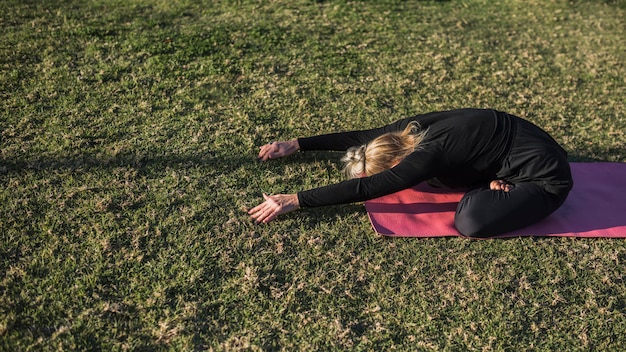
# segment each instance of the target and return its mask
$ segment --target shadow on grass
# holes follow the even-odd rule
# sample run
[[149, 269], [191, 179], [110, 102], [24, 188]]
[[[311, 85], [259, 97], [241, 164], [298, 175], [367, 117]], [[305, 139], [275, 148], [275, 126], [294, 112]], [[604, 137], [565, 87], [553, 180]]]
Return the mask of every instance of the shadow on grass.
[[140, 154], [127, 154], [110, 157], [106, 156], [102, 157], [90, 155], [70, 156], [61, 156], [54, 158], [38, 158], [22, 160], [13, 160], [0, 158], [0, 174], [59, 170], [72, 171], [88, 171], [93, 169], [106, 170], [122, 167], [129, 167], [137, 169], [150, 169], [157, 167], [218, 166], [226, 172], [231, 171], [247, 163], [252, 164], [256, 159], [252, 156], [224, 156], [214, 153], [201, 155], [185, 154]]
[[304, 209], [308, 218], [307, 223], [309, 226], [313, 226], [317, 223], [322, 222], [332, 222], [338, 219], [350, 216], [355, 216], [366, 215], [367, 213], [363, 204], [356, 203], [352, 204], [348, 204]]
[[[253, 165], [260, 163], [256, 158], [255, 151], [241, 155], [223, 155], [218, 151], [201, 154], [149, 153], [142, 152], [121, 154], [113, 156], [84, 154], [71, 156], [63, 155], [52, 157], [47, 157], [15, 159], [0, 157], [0, 174], [52, 170], [83, 171], [91, 169], [111, 169], [119, 167], [131, 167], [139, 169], [149, 168], [155, 165], [164, 167], [197, 166], [207, 165], [225, 167], [227, 171], [234, 169], [246, 164]], [[343, 153], [328, 151], [306, 151], [286, 158], [271, 161], [266, 165], [278, 166], [289, 164], [304, 163], [322, 160], [338, 161]]]
[[[70, 170], [109, 169], [118, 167], [149, 168], [154, 165], [175, 167], [186, 166], [218, 165], [229, 170], [248, 164], [253, 165], [258, 162], [252, 150], [249, 155], [239, 155], [234, 157], [230, 155], [223, 155], [218, 152], [203, 154], [186, 154], [164, 153], [160, 154], [140, 153], [129, 153], [113, 156], [80, 155], [76, 156], [60, 156], [51, 158], [45, 157], [29, 159], [20, 159], [0, 158], [0, 174], [50, 170]], [[333, 162], [338, 162], [344, 152], [326, 151], [307, 151], [298, 153], [287, 158], [272, 161], [267, 165], [279, 166], [287, 164], [307, 163], [322, 160], [327, 160]], [[569, 162], [607, 162], [607, 158], [598, 157], [596, 153], [585, 153], [569, 154]], [[625, 149], [607, 151], [611, 155], [625, 153]]]

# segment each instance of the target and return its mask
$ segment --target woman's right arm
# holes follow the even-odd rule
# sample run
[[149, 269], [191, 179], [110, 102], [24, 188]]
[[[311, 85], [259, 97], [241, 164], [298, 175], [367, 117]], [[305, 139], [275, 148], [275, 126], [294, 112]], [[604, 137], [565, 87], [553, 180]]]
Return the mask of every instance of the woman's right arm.
[[300, 147], [298, 140], [295, 139], [290, 141], [284, 141], [272, 142], [262, 146], [259, 153], [258, 158], [261, 161], [266, 161], [270, 159], [275, 159], [287, 156], [292, 154], [298, 151]]
[[421, 117], [427, 115], [419, 115], [399, 120], [385, 126], [377, 128], [365, 130], [359, 130], [344, 132], [325, 134], [309, 137], [298, 138], [290, 141], [282, 141], [269, 143], [261, 147], [258, 158], [262, 161], [279, 158], [290, 155], [299, 150], [322, 150], [345, 151], [350, 147], [363, 145], [369, 142], [383, 134], [390, 132], [400, 131], [404, 130], [411, 121], [418, 121]]
[[384, 127], [371, 130], [355, 131], [327, 134], [310, 137], [299, 138], [288, 141], [276, 141], [261, 146], [258, 156], [258, 160], [263, 161], [280, 158], [291, 155], [299, 150], [326, 150], [345, 151], [350, 147], [364, 144], [384, 133], [389, 126]]
[[345, 151], [349, 148], [355, 146], [359, 146], [367, 143], [385, 133], [403, 130], [409, 122], [411, 118], [407, 118], [395, 122], [382, 127], [365, 130], [359, 130], [344, 132], [325, 134], [310, 137], [298, 138], [298, 140], [301, 150], [322, 150]]

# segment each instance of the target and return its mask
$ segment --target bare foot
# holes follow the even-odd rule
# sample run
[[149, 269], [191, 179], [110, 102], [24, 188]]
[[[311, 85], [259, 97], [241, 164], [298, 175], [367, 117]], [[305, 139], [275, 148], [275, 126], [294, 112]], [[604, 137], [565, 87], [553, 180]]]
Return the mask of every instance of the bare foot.
[[514, 188], [514, 185], [506, 182], [505, 180], [495, 180], [490, 182], [490, 189], [493, 190], [508, 192]]

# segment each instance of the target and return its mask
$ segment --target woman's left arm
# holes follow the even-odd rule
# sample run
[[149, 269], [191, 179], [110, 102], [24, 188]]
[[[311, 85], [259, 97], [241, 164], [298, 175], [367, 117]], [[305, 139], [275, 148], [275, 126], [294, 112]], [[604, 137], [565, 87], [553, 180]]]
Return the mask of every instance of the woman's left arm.
[[299, 202], [297, 194], [281, 194], [268, 196], [264, 192], [263, 196], [265, 200], [264, 202], [248, 211], [248, 213], [256, 223], [267, 223], [275, 219], [277, 216], [291, 212], [300, 208]]
[[422, 151], [418, 151], [408, 157], [393, 168], [369, 177], [357, 178], [340, 182], [339, 183], [303, 191], [296, 194], [281, 194], [270, 196], [263, 194], [265, 201], [247, 212], [256, 223], [266, 223], [272, 221], [278, 216], [298, 209], [302, 207], [314, 207], [358, 202], [378, 197], [411, 187], [434, 176], [438, 169], [434, 160], [438, 159], [437, 154]]

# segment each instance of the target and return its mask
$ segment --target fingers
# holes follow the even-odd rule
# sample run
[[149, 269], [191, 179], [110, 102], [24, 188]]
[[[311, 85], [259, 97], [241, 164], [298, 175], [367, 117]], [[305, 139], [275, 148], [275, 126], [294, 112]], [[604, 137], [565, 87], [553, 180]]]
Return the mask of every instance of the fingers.
[[269, 196], [264, 193], [263, 196], [266, 201], [252, 209], [247, 213], [254, 219], [256, 223], [267, 223], [271, 221], [277, 217], [280, 213], [280, 205]]
[[248, 213], [249, 215], [253, 215], [254, 218], [254, 216], [253, 214], [259, 213], [261, 211], [265, 208], [265, 203], [263, 203], [249, 210]]
[[271, 206], [270, 206], [265, 202], [258, 206], [256, 207], [249, 212], [249, 213], [253, 219], [254, 219], [257, 224], [262, 222], [266, 223], [272, 219], [269, 218], [273, 216], [274, 211]]
[[252, 215], [252, 218], [256, 221], [254, 222], [258, 224], [261, 223], [267, 223], [276, 217], [276, 215], [274, 211], [270, 208], [264, 208], [264, 209], [255, 214]]
[[278, 146], [276, 142], [272, 142], [264, 145], [260, 148], [260, 153], [259, 151], [258, 159], [262, 161], [265, 161], [272, 158], [274, 153], [278, 148]]
[[264, 223], [268, 223], [273, 220], [279, 215], [277, 211], [272, 211], [260, 222]]
[[260, 147], [262, 148], [259, 150], [259, 154], [258, 159], [262, 161], [268, 160], [267, 159], [267, 155], [269, 151], [270, 145], [268, 144], [265, 145]]
[[258, 157], [259, 161], [266, 161], [270, 159], [275, 159], [284, 157], [290, 155], [299, 150], [299, 145], [296, 139], [291, 141], [283, 141], [273, 142], [265, 145], [261, 147]]
[[261, 146], [260, 149], [258, 156], [259, 161], [260, 160], [264, 160], [265, 157], [268, 152], [269, 143], [265, 145]]
[[256, 223], [267, 223], [275, 219], [280, 215], [285, 214], [300, 208], [299, 201], [297, 194], [279, 194], [270, 196], [264, 193], [263, 192], [264, 202], [248, 211], [248, 213]]

